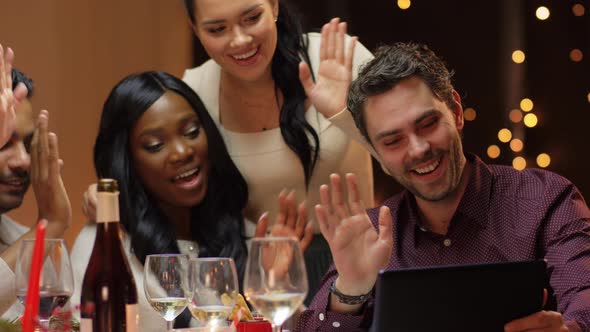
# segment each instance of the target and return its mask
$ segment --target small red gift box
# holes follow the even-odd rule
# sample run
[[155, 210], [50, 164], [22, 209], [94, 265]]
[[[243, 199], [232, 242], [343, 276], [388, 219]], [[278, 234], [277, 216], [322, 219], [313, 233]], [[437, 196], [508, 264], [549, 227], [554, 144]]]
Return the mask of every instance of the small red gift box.
[[240, 321], [237, 325], [237, 332], [272, 332], [272, 326], [270, 322], [261, 320], [252, 320], [248, 321]]

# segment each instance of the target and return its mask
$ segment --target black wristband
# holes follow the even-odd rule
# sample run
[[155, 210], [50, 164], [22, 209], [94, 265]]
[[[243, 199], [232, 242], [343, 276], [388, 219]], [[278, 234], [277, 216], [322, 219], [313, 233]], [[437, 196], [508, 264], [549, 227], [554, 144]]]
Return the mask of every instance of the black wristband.
[[333, 281], [330, 287], [330, 292], [335, 295], [339, 302], [345, 304], [352, 305], [356, 305], [361, 304], [365, 302], [370, 298], [371, 292], [364, 294], [355, 296], [343, 294], [337, 289], [335, 285], [335, 281]]

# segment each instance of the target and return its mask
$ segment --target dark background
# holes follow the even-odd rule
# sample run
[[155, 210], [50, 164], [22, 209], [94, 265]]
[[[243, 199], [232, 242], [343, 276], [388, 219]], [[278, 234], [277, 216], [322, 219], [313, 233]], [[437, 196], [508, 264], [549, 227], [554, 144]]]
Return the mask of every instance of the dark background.
[[[547, 169], [567, 177], [579, 187], [585, 197], [590, 197], [590, 177], [587, 173], [590, 109], [590, 0], [574, 1], [557, 0], [553, 1], [531, 0], [471, 1], [464, 0], [424, 1], [414, 0], [408, 10], [401, 10], [395, 0], [314, 0], [291, 0], [290, 5], [301, 13], [306, 31], [316, 31], [332, 17], [338, 16], [349, 23], [349, 34], [359, 36], [361, 42], [372, 51], [380, 44], [388, 44], [400, 41], [413, 41], [427, 44], [456, 72], [452, 83], [462, 97], [464, 108], [471, 107], [477, 111], [476, 120], [467, 122], [464, 131], [464, 150], [478, 154], [485, 162], [511, 165], [514, 157], [519, 156], [526, 158], [528, 167], [536, 167], [536, 156], [543, 151], [551, 156], [551, 163]], [[508, 118], [509, 111], [519, 107], [520, 100], [526, 97], [532, 99], [539, 122], [535, 128], [527, 128], [522, 123], [514, 124]], [[501, 128], [507, 128], [524, 141], [524, 149], [519, 153], [512, 152], [507, 144], [498, 141], [497, 134]], [[400, 189], [389, 178], [383, 175], [377, 166], [375, 181], [379, 199]], [[523, 50], [527, 56], [525, 62], [519, 65], [512, 62], [511, 55], [515, 49]], [[536, 19], [535, 12], [540, 5], [550, 9], [550, 17], [543, 21]], [[501, 149], [500, 157], [492, 159], [487, 156], [487, 147], [496, 143]], [[195, 65], [203, 62], [207, 57], [197, 41], [195, 47]], [[584, 56], [581, 62], [570, 61], [570, 51], [575, 48], [581, 50]], [[585, 6], [585, 15], [578, 17], [573, 14], [572, 6], [577, 3]]]

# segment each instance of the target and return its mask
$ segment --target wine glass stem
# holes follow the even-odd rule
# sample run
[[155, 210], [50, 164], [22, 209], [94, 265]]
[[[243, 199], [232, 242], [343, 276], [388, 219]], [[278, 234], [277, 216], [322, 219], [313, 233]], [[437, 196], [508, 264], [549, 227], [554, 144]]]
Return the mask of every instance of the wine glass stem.
[[272, 328], [273, 332], [281, 332], [281, 325], [278, 325], [272, 324]]
[[170, 320], [172, 321], [167, 321], [167, 331], [169, 331], [173, 330], [174, 326], [174, 320]]

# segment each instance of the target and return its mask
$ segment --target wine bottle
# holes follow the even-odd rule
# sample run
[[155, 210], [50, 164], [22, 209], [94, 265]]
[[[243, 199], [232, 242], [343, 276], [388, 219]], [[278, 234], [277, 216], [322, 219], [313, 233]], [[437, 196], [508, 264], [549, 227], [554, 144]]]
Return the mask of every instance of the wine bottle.
[[137, 292], [136, 285], [121, 242], [121, 233], [119, 221], [118, 186], [116, 180], [110, 179], [100, 179], [97, 188], [97, 230], [93, 250], [84, 276], [80, 304], [81, 317], [80, 332], [138, 332]]

